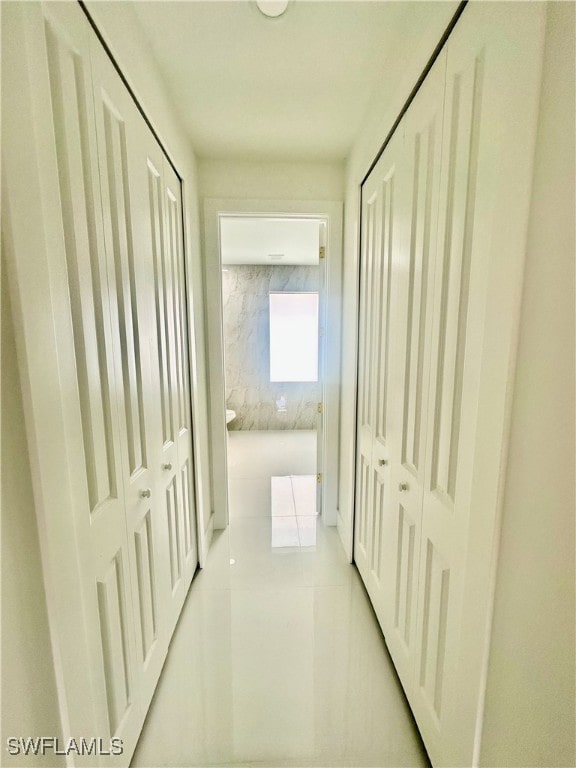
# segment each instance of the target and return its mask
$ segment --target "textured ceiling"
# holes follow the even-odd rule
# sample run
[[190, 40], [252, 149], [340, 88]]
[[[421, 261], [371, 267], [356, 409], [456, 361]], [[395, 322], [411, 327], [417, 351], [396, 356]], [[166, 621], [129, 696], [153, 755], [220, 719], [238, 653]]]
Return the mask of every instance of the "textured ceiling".
[[156, 0], [132, 3], [174, 102], [183, 118], [198, 156], [215, 157], [333, 160], [345, 158], [357, 133], [372, 95], [391, 57], [406, 56], [421, 32], [431, 5], [439, 8], [444, 3], [347, 0], [292, 0], [284, 16], [272, 20], [261, 15], [253, 0], [189, 0]]

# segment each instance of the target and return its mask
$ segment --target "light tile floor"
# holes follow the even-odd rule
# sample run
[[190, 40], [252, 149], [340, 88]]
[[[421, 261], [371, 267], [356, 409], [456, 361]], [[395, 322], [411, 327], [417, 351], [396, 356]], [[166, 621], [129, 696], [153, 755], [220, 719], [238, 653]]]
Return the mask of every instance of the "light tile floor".
[[[133, 761], [133, 768], [233, 766], [295, 766], [357, 768], [419, 767], [429, 765], [365, 592], [355, 568], [347, 563], [335, 528], [324, 527], [314, 514], [300, 516], [316, 523], [316, 544], [311, 545], [300, 527], [293, 546], [273, 547], [274, 520], [297, 518], [299, 493], [310, 501], [310, 483], [297, 480], [292, 489], [293, 511], [285, 494], [283, 515], [271, 515], [273, 477], [313, 476], [315, 469], [315, 433], [303, 431], [278, 433], [230, 433], [229, 449], [231, 520], [227, 531], [216, 532], [206, 568], [194, 579]], [[287, 494], [286, 480], [278, 483]]]
[[270, 481], [270, 504], [272, 535], [272, 540], [271, 544], [273, 548], [294, 547], [306, 547], [315, 546], [316, 542], [317, 516], [317, 484], [315, 475], [289, 475], [287, 476], [271, 476]]

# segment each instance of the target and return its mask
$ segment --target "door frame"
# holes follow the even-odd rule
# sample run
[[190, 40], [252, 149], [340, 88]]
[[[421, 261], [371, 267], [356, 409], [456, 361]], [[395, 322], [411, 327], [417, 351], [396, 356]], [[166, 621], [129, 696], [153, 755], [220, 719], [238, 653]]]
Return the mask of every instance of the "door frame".
[[322, 514], [324, 525], [336, 525], [338, 514], [338, 460], [340, 412], [342, 266], [342, 235], [343, 203], [339, 201], [316, 201], [207, 198], [204, 202], [204, 271], [207, 331], [207, 351], [209, 378], [209, 400], [211, 481], [213, 506], [207, 532], [207, 541], [211, 538], [213, 530], [227, 527], [229, 518], [228, 514], [225, 393], [222, 300], [222, 268], [220, 248], [219, 222], [221, 216], [246, 216], [316, 218], [326, 220], [326, 252], [324, 294], [323, 374], [322, 379], [323, 427], [322, 441], [323, 467], [317, 470], [323, 473]]

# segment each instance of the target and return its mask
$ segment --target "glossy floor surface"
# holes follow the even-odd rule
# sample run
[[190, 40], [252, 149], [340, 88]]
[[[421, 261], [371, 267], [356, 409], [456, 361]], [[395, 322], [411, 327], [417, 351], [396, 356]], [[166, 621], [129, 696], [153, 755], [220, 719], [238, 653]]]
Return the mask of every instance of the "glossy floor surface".
[[215, 535], [206, 567], [193, 581], [132, 765], [136, 767], [187, 766], [320, 766], [373, 767], [428, 766], [428, 762], [356, 569], [347, 562], [335, 528], [325, 528], [315, 513], [315, 433], [299, 432], [238, 432], [229, 434], [230, 526]]

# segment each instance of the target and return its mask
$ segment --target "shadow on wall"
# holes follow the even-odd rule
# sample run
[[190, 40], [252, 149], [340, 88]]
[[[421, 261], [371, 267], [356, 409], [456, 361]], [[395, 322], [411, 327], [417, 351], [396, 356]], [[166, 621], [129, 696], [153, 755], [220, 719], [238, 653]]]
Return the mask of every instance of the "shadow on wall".
[[236, 418], [227, 425], [230, 430], [314, 429], [316, 425], [316, 410], [320, 389], [318, 382], [270, 382], [269, 318], [269, 292], [274, 291], [319, 291], [319, 266], [226, 265], [223, 270], [223, 316], [226, 393], [226, 408], [236, 411]]

